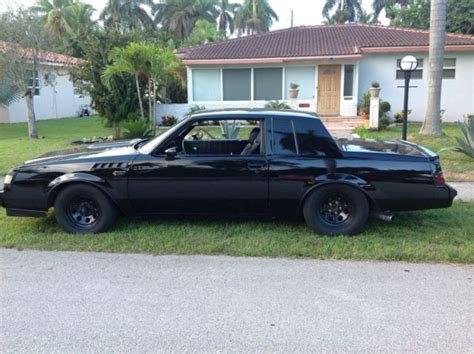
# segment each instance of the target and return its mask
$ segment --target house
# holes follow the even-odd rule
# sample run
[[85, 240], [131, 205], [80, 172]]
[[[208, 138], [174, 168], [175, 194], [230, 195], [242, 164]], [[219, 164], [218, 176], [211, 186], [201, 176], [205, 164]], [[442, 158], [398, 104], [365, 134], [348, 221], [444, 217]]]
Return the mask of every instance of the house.
[[[76, 66], [80, 63], [80, 59], [60, 54], [45, 51], [41, 51], [39, 55], [39, 65], [37, 71], [30, 81], [36, 80], [36, 87], [34, 99], [34, 104], [36, 120], [78, 116], [83, 106], [91, 103], [90, 97], [86, 96], [79, 92], [75, 84], [71, 79], [70, 74], [70, 69]], [[16, 100], [7, 106], [0, 105], [0, 123], [10, 123], [23, 122], [27, 121], [27, 108], [25, 99], [20, 92]], [[0, 41], [0, 54], [10, 44]]]
[[[382, 99], [391, 103], [392, 112], [401, 111], [403, 106], [403, 74], [398, 67], [399, 60], [406, 55], [414, 55], [418, 60], [418, 68], [412, 75], [410, 98], [411, 120], [423, 121], [427, 96], [429, 31], [362, 24], [335, 25], [302, 26], [242, 37], [180, 50], [178, 54], [187, 68], [188, 105], [158, 105], [157, 117], [165, 113], [179, 116], [192, 105], [204, 106], [208, 109], [238, 107], [263, 107], [266, 102], [272, 100], [289, 101], [288, 90], [291, 83], [299, 84], [298, 109], [311, 111], [327, 117], [353, 117], [358, 115], [357, 104], [374, 80], [380, 83]], [[446, 110], [444, 120], [449, 121], [462, 120], [463, 115], [474, 111], [474, 36], [448, 33], [446, 38], [441, 109]]]

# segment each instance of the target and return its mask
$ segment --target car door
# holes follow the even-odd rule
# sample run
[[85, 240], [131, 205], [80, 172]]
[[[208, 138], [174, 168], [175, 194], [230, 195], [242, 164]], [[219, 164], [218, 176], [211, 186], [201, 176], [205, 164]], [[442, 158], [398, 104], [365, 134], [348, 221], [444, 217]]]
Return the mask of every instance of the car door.
[[[268, 208], [268, 164], [265, 154], [242, 155], [228, 152], [223, 146], [235, 146], [236, 142], [230, 142], [226, 145], [223, 141], [206, 145], [221, 146], [218, 152], [200, 150], [200, 145], [195, 140], [187, 144], [192, 151], [181, 151], [171, 157], [164, 152], [163, 147], [169, 147], [171, 142], [179, 141], [180, 136], [172, 136], [152, 154], [143, 154], [136, 158], [129, 172], [128, 187], [130, 200], [136, 213], [265, 213]], [[182, 146], [186, 145], [180, 142]]]

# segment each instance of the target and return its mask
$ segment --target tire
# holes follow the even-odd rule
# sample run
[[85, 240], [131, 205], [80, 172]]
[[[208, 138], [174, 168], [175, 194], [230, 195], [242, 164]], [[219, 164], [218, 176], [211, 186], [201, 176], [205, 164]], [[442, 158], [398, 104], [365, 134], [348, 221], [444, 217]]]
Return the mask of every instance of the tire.
[[77, 184], [66, 187], [60, 192], [55, 201], [54, 206], [55, 217], [59, 225], [66, 231], [72, 233], [98, 233], [108, 231], [113, 225], [117, 217], [117, 209], [106, 195], [98, 189], [92, 186], [81, 184]]
[[332, 236], [337, 235], [353, 235], [359, 233], [366, 223], [369, 213], [369, 206], [368, 201], [365, 195], [353, 187], [340, 184], [332, 184], [318, 188], [309, 195], [306, 200], [303, 207], [303, 212], [306, 223], [318, 234], [328, 235]]

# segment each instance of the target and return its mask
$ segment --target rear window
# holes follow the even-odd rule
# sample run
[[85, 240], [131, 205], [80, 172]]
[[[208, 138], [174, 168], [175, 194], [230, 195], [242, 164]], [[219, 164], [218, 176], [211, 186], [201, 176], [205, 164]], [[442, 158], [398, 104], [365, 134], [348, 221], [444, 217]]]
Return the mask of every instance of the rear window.
[[327, 143], [326, 139], [323, 138], [324, 134], [321, 130], [320, 125], [318, 121], [313, 121], [306, 119], [302, 120], [294, 120], [295, 129], [296, 133], [296, 138], [298, 143], [299, 151], [300, 155], [322, 156], [326, 156]]
[[296, 146], [295, 137], [292, 120], [286, 119], [273, 119], [273, 147], [272, 145], [273, 154], [278, 155], [297, 155], [297, 150]]

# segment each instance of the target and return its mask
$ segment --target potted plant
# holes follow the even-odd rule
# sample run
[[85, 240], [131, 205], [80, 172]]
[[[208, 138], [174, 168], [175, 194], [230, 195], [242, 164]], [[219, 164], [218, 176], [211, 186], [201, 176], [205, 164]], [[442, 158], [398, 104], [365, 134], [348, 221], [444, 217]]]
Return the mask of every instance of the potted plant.
[[371, 95], [371, 97], [378, 98], [381, 90], [380, 85], [378, 82], [372, 82], [371, 85], [370, 89], [369, 87], [369, 91]]
[[289, 96], [290, 99], [297, 99], [299, 91], [299, 85], [295, 83], [290, 83]]

